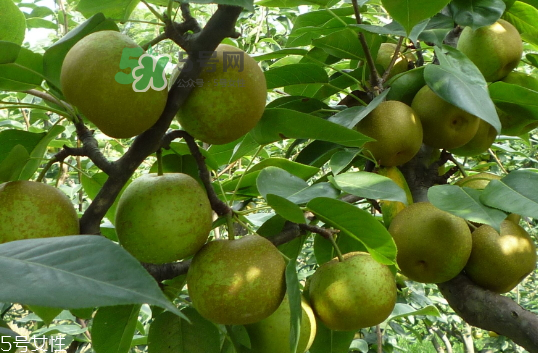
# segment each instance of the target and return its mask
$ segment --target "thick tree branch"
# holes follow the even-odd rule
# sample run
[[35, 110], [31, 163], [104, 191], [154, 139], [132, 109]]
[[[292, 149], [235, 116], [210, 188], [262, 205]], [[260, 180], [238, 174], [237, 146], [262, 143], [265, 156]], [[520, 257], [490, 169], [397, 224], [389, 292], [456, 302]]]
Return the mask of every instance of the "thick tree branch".
[[154, 126], [135, 138], [131, 147], [118, 161], [114, 162], [108, 179], [81, 218], [81, 233], [86, 234], [98, 234], [100, 230], [100, 223], [122, 188], [145, 158], [156, 151], [160, 147], [162, 138], [180, 107], [184, 103], [193, 87], [180, 87], [177, 83], [196, 79], [200, 73], [205, 62], [201, 52], [213, 51], [224, 38], [235, 34], [235, 23], [242, 10], [240, 7], [220, 5], [198, 37], [193, 41], [186, 64], [188, 69], [182, 70], [176, 82], [171, 88], [165, 108], [159, 119]]

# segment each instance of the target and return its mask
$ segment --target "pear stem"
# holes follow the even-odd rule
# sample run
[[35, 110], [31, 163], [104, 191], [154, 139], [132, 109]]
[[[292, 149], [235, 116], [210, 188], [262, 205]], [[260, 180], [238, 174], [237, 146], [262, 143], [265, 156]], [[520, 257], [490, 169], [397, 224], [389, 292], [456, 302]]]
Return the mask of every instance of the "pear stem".
[[339, 262], [344, 262], [344, 259], [342, 254], [335, 240], [333, 235], [331, 234], [327, 237], [331, 243], [337, 254], [337, 256], [339, 260]]
[[158, 149], [156, 152], [157, 159], [158, 175], [158, 176], [162, 176], [163, 175], [163, 171], [162, 154], [162, 149]]

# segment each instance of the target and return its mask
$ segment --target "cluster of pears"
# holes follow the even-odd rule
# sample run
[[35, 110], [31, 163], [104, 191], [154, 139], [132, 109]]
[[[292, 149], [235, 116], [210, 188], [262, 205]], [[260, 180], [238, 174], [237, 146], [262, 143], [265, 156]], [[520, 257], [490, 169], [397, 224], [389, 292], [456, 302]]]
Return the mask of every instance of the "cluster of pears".
[[[132, 84], [119, 83], [132, 75], [132, 68], [138, 66], [137, 61], [144, 52], [131, 38], [116, 31], [104, 30], [89, 34], [77, 42], [68, 52], [63, 62], [61, 72], [61, 88], [66, 100], [72, 104], [105, 134], [115, 138], [127, 138], [135, 136], [147, 130], [157, 122], [167, 103], [168, 93], [164, 78], [161, 90], [150, 88], [145, 91], [135, 91]], [[255, 60], [240, 49], [222, 43], [215, 51], [215, 57], [211, 58], [199, 77], [201, 85], [194, 88], [186, 101], [179, 110], [177, 118], [183, 128], [195, 138], [211, 144], [224, 144], [238, 139], [254, 127], [261, 118], [266, 105], [267, 91], [265, 77], [263, 72]], [[124, 49], [138, 49], [138, 56], [134, 58], [132, 53], [126, 56]]]
[[[499, 232], [489, 225], [472, 226], [473, 231], [465, 220], [439, 209], [427, 202], [418, 202], [410, 205], [397, 214], [390, 224], [389, 230], [398, 248], [397, 261], [402, 273], [410, 279], [425, 283], [441, 283], [449, 280], [464, 271], [473, 282], [486, 289], [499, 293], [504, 293], [511, 290], [534, 270], [537, 261], [536, 248], [532, 239], [524, 229], [518, 225], [519, 215], [509, 215], [502, 223]], [[490, 181], [501, 177], [486, 173], [481, 173], [459, 180], [456, 185], [482, 190]]]

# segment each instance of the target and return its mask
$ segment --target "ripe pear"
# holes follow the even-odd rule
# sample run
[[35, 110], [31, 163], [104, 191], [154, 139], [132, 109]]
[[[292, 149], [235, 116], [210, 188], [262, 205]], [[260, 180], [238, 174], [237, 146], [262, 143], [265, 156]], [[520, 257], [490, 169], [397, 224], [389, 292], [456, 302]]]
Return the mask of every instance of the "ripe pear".
[[62, 65], [61, 74], [61, 86], [66, 99], [73, 104], [94, 124], [106, 135], [116, 138], [127, 138], [135, 136], [150, 128], [158, 119], [164, 109], [167, 99], [167, 89], [158, 91], [151, 88], [144, 92], [138, 92], [134, 90], [131, 84], [120, 84], [115, 78], [117, 73], [125, 70], [120, 70], [120, 63], [124, 48], [138, 48], [137, 44], [127, 36], [115, 31], [106, 30], [90, 34], [78, 41], [68, 52]]
[[450, 150], [451, 153], [461, 156], [475, 156], [484, 152], [488, 150], [491, 146], [495, 140], [497, 133], [496, 129], [490, 124], [484, 120], [480, 119], [478, 129], [473, 138], [463, 146]]
[[391, 313], [396, 303], [397, 291], [395, 279], [388, 266], [381, 264], [372, 258], [370, 254], [363, 252], [353, 252], [342, 255], [345, 261], [341, 262], [336, 258], [323, 264], [319, 267], [311, 278], [309, 289], [309, 296], [312, 307], [317, 317], [331, 330], [344, 331], [355, 331], [359, 329], [374, 326], [384, 321]]
[[389, 226], [389, 231], [395, 242], [398, 250], [397, 261], [402, 273], [414, 281], [426, 283], [440, 283], [450, 280], [462, 271], [470, 255], [472, 244], [471, 232], [465, 220], [439, 209], [427, 202], [419, 202], [409, 206], [397, 214]]
[[[394, 55], [397, 45], [393, 43], [382, 43], [377, 54], [375, 63], [379, 65], [383, 68], [383, 73], [387, 69]], [[391, 70], [387, 78], [388, 79], [400, 73], [404, 72], [408, 70], [408, 60], [406, 56], [400, 52], [399, 53], [394, 65]]]
[[283, 299], [286, 290], [284, 273], [286, 264], [278, 249], [267, 239], [257, 235], [248, 235], [236, 240], [229, 240], [221, 239], [210, 242], [203, 246], [201, 250], [195, 254], [187, 275], [188, 292], [194, 306], [203, 317], [215, 323], [230, 325], [243, 325], [257, 322], [263, 320], [276, 311]]
[[173, 262], [191, 256], [199, 250], [206, 242], [212, 227], [212, 210], [205, 191], [196, 180], [188, 175], [180, 173], [168, 173], [163, 175], [147, 174], [135, 179], [125, 190], [119, 200], [116, 212], [115, 221], [117, 235], [121, 245], [141, 262], [159, 264]]
[[380, 104], [354, 127], [356, 130], [377, 140], [365, 143], [364, 148], [370, 151], [379, 164], [385, 166], [395, 166], [404, 164], [414, 157], [419, 150], [422, 144], [423, 133], [421, 123], [411, 107], [399, 101], [385, 101]]
[[473, 245], [471, 255], [465, 269], [466, 273], [473, 282], [486, 289], [499, 293], [505, 293], [511, 290], [535, 269], [537, 259], [535, 243], [523, 228], [509, 220], [504, 220], [501, 224], [500, 233], [488, 225], [482, 225], [472, 233]]
[[[264, 111], [267, 97], [267, 90], [265, 76], [255, 60], [239, 48], [224, 44], [220, 44], [216, 49], [216, 58], [212, 58], [198, 78], [203, 84], [194, 88], [186, 101], [178, 111], [177, 118], [183, 129], [197, 139], [210, 144], [224, 144], [234, 141], [247, 133], [258, 123]], [[232, 57], [243, 61], [245, 67], [242, 71], [238, 65], [232, 66], [236, 61], [231, 61]], [[228, 65], [224, 66], [226, 57]]]
[[[251, 346], [251, 351], [257, 353], [290, 353], [290, 311], [288, 295], [286, 294], [282, 302], [276, 311], [268, 317], [258, 322], [251, 324], [245, 326], [250, 338]], [[301, 298], [302, 313], [300, 334], [297, 353], [304, 353], [310, 348], [314, 340], [316, 333], [316, 323], [314, 314], [311, 307], [305, 299]]]
[[58, 189], [43, 183], [30, 181], [13, 181], [0, 184], [0, 243], [18, 240], [27, 239], [53, 237], [79, 234], [79, 221], [77, 213], [68, 197]]
[[479, 190], [483, 190], [487, 186], [491, 180], [499, 180], [503, 177], [490, 173], [482, 172], [484, 173], [479, 173], [462, 178], [456, 181], [455, 184], [461, 187], [467, 187]]
[[522, 39], [517, 29], [512, 24], [502, 19], [500, 19], [491, 25], [479, 28], [474, 30], [470, 27], [466, 27], [462, 32], [458, 40], [457, 49], [467, 56], [478, 68], [482, 73], [486, 81], [491, 82], [500, 80], [509, 74], [518, 64], [521, 58], [523, 50]]
[[[502, 127], [501, 133], [506, 135], [513, 136], [521, 136], [538, 127], [538, 121], [531, 115], [524, 111], [504, 111], [498, 108], [497, 110]], [[513, 71], [501, 81], [508, 83], [517, 85], [530, 90], [537, 91], [538, 93], [538, 80], [536, 77], [519, 72]]]
[[451, 104], [444, 100], [436, 94], [426, 85], [418, 91], [411, 105], [422, 123], [423, 131], [423, 143], [432, 147], [451, 150], [462, 146], [469, 142], [475, 135], [479, 126], [480, 119], [473, 115]]

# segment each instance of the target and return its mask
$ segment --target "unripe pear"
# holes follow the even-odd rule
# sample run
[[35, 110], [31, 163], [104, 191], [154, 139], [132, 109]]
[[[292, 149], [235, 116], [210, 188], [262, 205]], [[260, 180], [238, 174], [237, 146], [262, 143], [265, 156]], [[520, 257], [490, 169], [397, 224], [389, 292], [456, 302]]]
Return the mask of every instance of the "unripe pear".
[[0, 184], [0, 243], [3, 243], [16, 240], [53, 237], [79, 234], [79, 221], [78, 216], [70, 200], [63, 192], [58, 189], [43, 183], [30, 181], [13, 181]]
[[90, 34], [78, 41], [68, 52], [62, 65], [61, 76], [61, 82], [62, 90], [67, 100], [74, 105], [93, 123], [106, 135], [116, 138], [128, 138], [138, 135], [153, 126], [160, 116], [166, 104], [168, 91], [165, 89], [158, 91], [151, 88], [144, 92], [138, 92], [134, 90], [131, 84], [121, 84], [114, 79], [120, 70], [120, 63], [124, 48], [135, 48], [139, 46], [127, 36], [118, 32], [107, 30]]
[[[383, 72], [379, 74], [383, 74], [385, 70], [386, 71], [394, 55], [397, 45], [393, 43], [382, 43], [377, 54], [376, 60], [375, 62], [383, 68]], [[398, 52], [398, 56], [387, 78], [388, 79], [400, 73], [404, 72], [408, 70], [408, 60], [406, 56], [400, 52]]]
[[473, 138], [463, 146], [450, 150], [451, 153], [461, 156], [475, 156], [482, 153], [487, 151], [491, 146], [495, 140], [497, 133], [496, 129], [490, 124], [484, 120], [480, 119], [478, 129]]
[[180, 173], [167, 173], [163, 175], [147, 174], [134, 180], [125, 190], [121, 196], [118, 203], [115, 220], [116, 230], [120, 244], [141, 262], [159, 264], [173, 262], [193, 255], [205, 244], [212, 226], [212, 210], [205, 191], [196, 180], [188, 175]]

